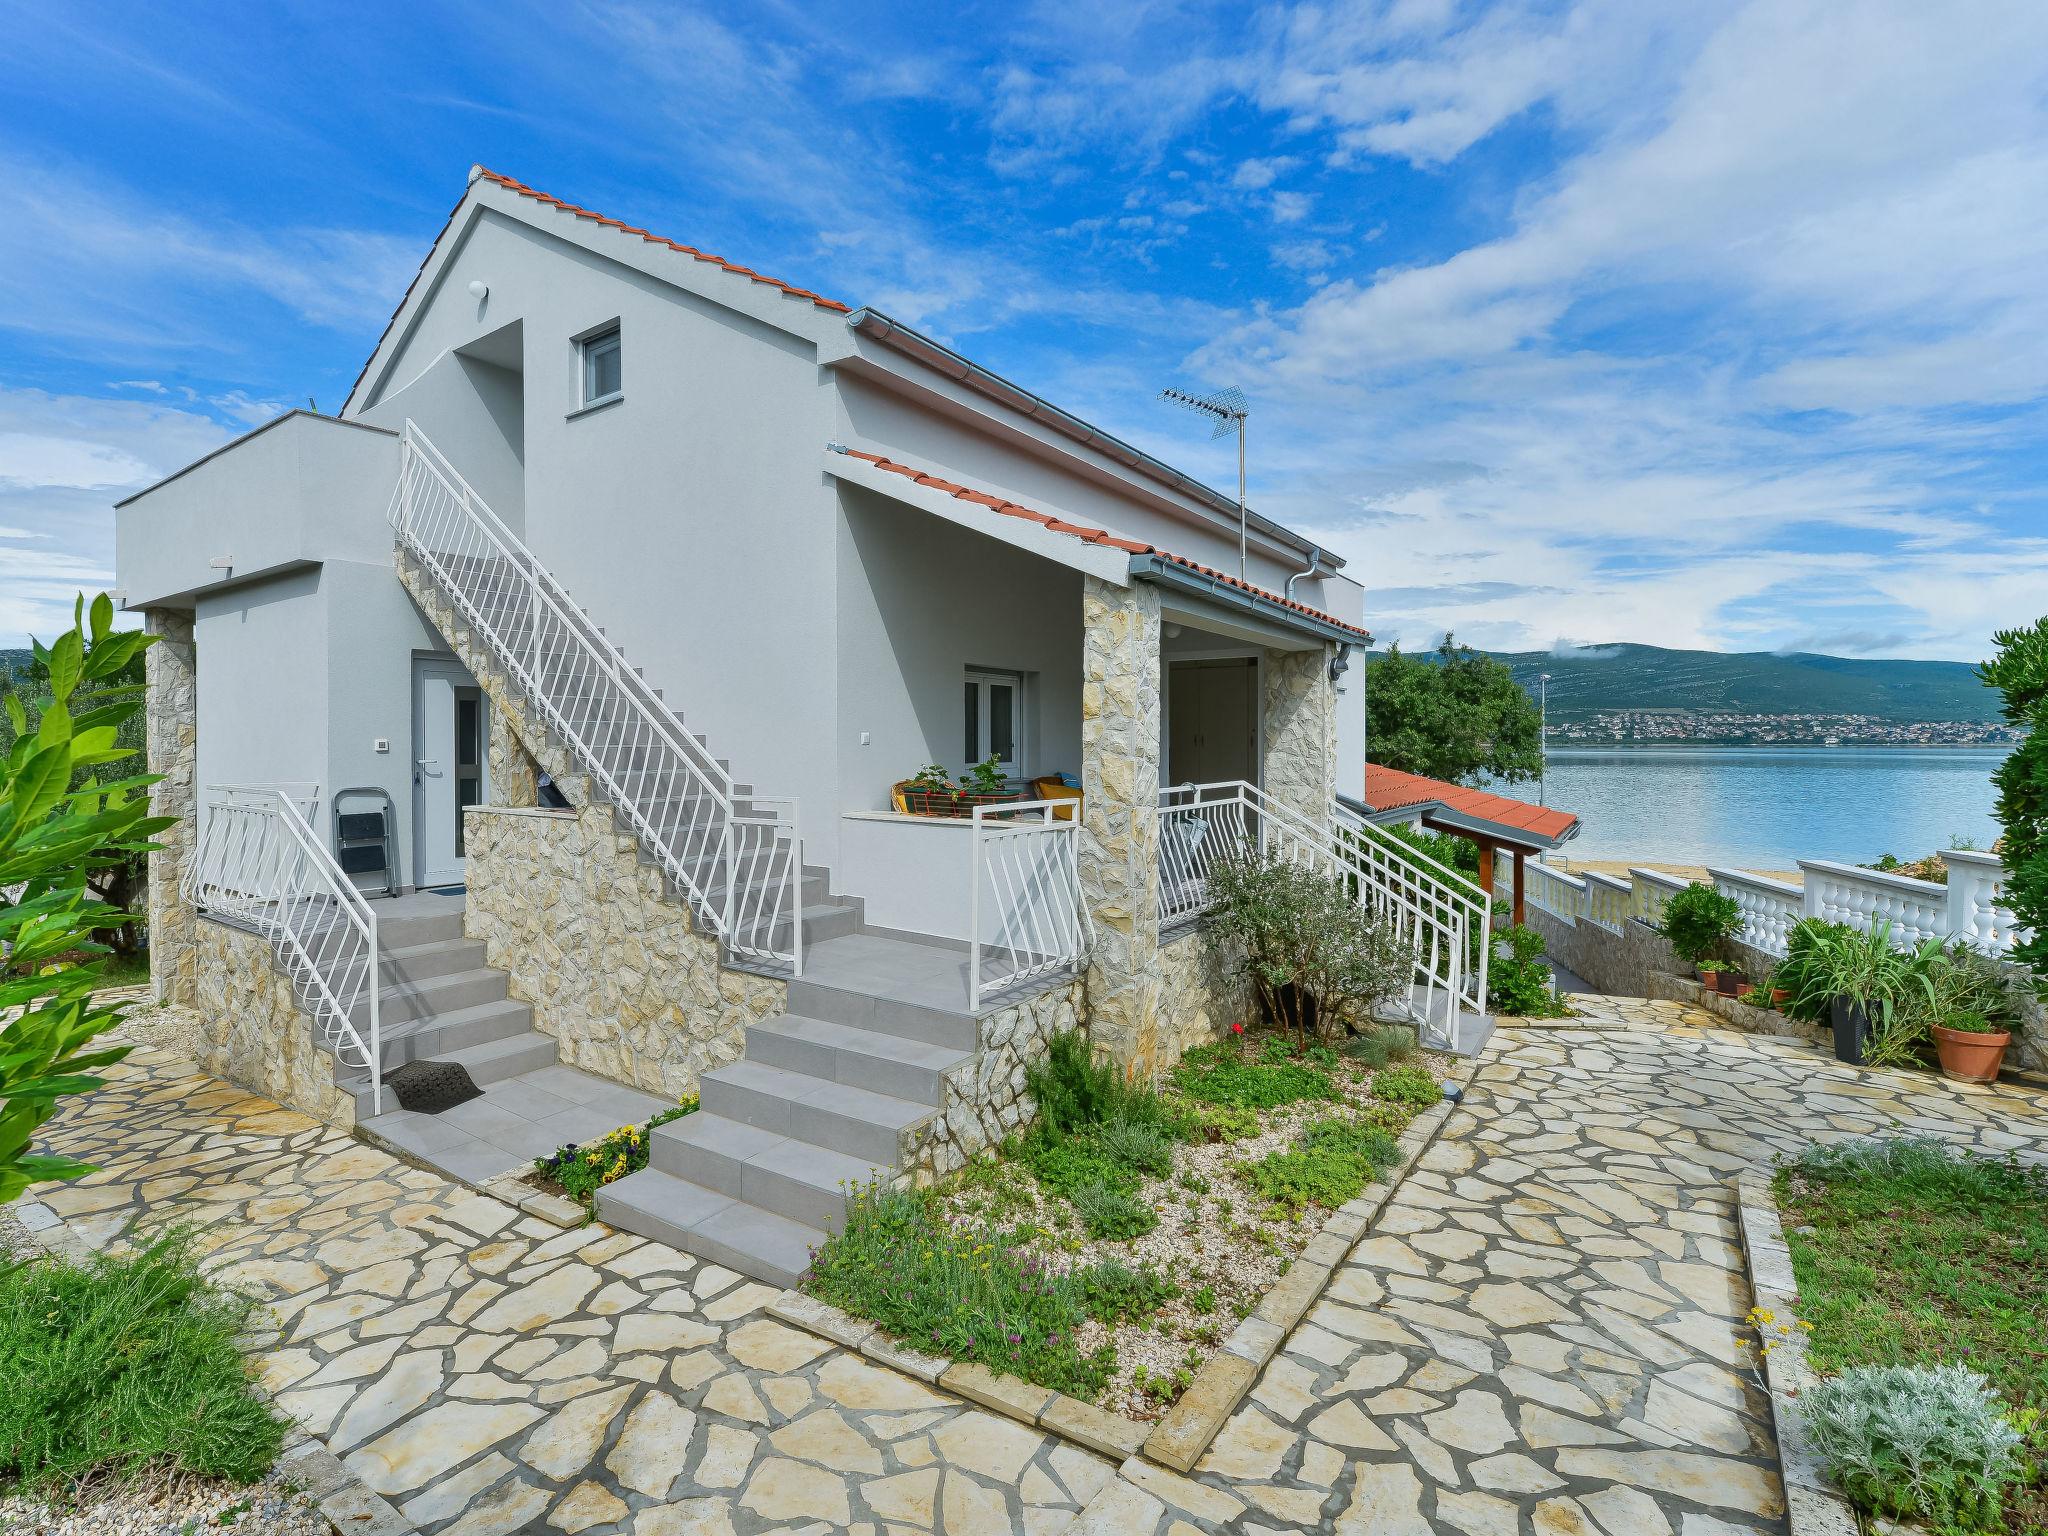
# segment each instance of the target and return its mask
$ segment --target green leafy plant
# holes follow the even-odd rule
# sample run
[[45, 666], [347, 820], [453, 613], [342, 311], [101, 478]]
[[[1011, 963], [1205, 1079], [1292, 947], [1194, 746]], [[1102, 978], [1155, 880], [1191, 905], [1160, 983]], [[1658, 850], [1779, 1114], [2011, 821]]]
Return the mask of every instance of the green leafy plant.
[[1489, 1008], [1497, 1014], [1515, 1017], [1562, 1017], [1571, 1011], [1554, 992], [1544, 936], [1523, 925], [1513, 925], [1494, 934], [1496, 953], [1489, 962], [1487, 990]]
[[1129, 1190], [1099, 1179], [1074, 1187], [1067, 1195], [1089, 1237], [1096, 1240], [1124, 1241], [1143, 1235], [1158, 1225], [1157, 1210]]
[[[49, 693], [34, 716], [14, 692], [3, 703], [15, 739], [0, 764], [0, 1015], [20, 1010], [0, 1035], [0, 1202], [11, 1201], [33, 1181], [75, 1178], [93, 1170], [77, 1160], [29, 1151], [32, 1139], [65, 1097], [100, 1087], [95, 1070], [121, 1060], [128, 1048], [88, 1049], [94, 1039], [120, 1022], [124, 1006], [94, 1002], [108, 950], [95, 936], [130, 923], [134, 916], [90, 894], [89, 877], [148, 851], [151, 837], [173, 819], [149, 816], [146, 789], [156, 775], [101, 778], [101, 771], [134, 756], [116, 737], [140, 705], [134, 697], [91, 699], [90, 691], [126, 669], [152, 640], [138, 631], [114, 632], [112, 601], [102, 593], [87, 614], [80, 598], [74, 627], [38, 653], [46, 665]], [[88, 707], [74, 715], [70, 705], [83, 689]]]
[[190, 1234], [173, 1230], [117, 1255], [100, 1254], [78, 1264], [47, 1258], [0, 1269], [0, 1479], [34, 1490], [68, 1489], [93, 1480], [131, 1478], [149, 1469], [251, 1482], [267, 1473], [281, 1449], [286, 1426], [254, 1390], [236, 1338], [250, 1322], [253, 1301], [212, 1287], [202, 1278]]
[[1479, 852], [1477, 844], [1468, 839], [1446, 834], [1431, 833], [1412, 826], [1393, 825], [1381, 827], [1378, 830], [1428, 858], [1457, 872], [1476, 882], [1479, 872]]
[[1389, 1103], [1425, 1108], [1440, 1102], [1443, 1096], [1441, 1086], [1435, 1077], [1423, 1066], [1411, 1064], [1382, 1071], [1373, 1078], [1371, 1091], [1376, 1098]]
[[1394, 1166], [1399, 1159], [1395, 1139], [1382, 1130], [1344, 1117], [1325, 1117], [1307, 1126], [1297, 1147], [1271, 1153], [1244, 1169], [1245, 1177], [1266, 1201], [1297, 1214], [1310, 1204], [1333, 1209], [1356, 1197], [1374, 1178]]
[[1008, 790], [1008, 780], [1002, 769], [1000, 757], [993, 755], [973, 765], [962, 775], [959, 785], [961, 790], [972, 795], [991, 796], [1003, 794]]
[[1984, 1376], [1959, 1365], [1854, 1366], [1802, 1392], [1796, 1406], [1812, 1445], [1833, 1478], [1855, 1502], [1883, 1516], [1925, 1518], [1945, 1530], [1983, 1531], [1999, 1525], [2005, 1491], [2021, 1477], [2020, 1437]]
[[1670, 941], [1679, 956], [1697, 967], [1740, 928], [1741, 912], [1738, 902], [1706, 883], [1694, 881], [1667, 900], [1658, 929]]
[[1238, 1042], [1230, 1040], [1188, 1051], [1174, 1071], [1173, 1084], [1185, 1096], [1200, 1103], [1246, 1110], [1267, 1109], [1312, 1099], [1334, 1100], [1340, 1096], [1333, 1078], [1321, 1069], [1283, 1056], [1278, 1060], [1245, 1060]]
[[1345, 885], [1318, 871], [1289, 863], [1277, 855], [1251, 853], [1220, 858], [1212, 868], [1208, 885], [1212, 906], [1206, 934], [1216, 964], [1247, 979], [1264, 1017], [1290, 1031], [1303, 1046], [1312, 1034], [1336, 1036], [1353, 1022], [1368, 1020], [1375, 1004], [1403, 993], [1413, 978], [1416, 960], [1411, 945], [1398, 936], [1392, 924], [1359, 905]]
[[939, 764], [928, 764], [904, 782], [907, 788], [937, 794], [952, 794], [956, 787], [946, 770]]
[[855, 1191], [849, 1199], [846, 1226], [817, 1250], [805, 1287], [814, 1295], [874, 1322], [913, 1347], [981, 1365], [1086, 1399], [1101, 1391], [1115, 1370], [1115, 1352], [1107, 1345], [1083, 1351], [1080, 1332], [1090, 1318], [1088, 1269], [1057, 1273], [1044, 1259], [999, 1233], [956, 1230], [947, 1223], [929, 1192], [874, 1188]]
[[1077, 1278], [1084, 1310], [1091, 1319], [1106, 1325], [1125, 1324], [1156, 1313], [1179, 1294], [1179, 1289], [1148, 1264], [1133, 1268], [1112, 1256], [1079, 1271]]
[[2012, 950], [2014, 959], [2032, 970], [2037, 986], [2048, 991], [2048, 616], [2031, 626], [1998, 631], [1993, 637], [1999, 653], [1978, 668], [1982, 681], [2002, 694], [2002, 717], [2027, 734], [1992, 774], [1998, 793], [1996, 811], [2003, 833], [1999, 847], [2006, 871], [2001, 890], [2021, 932], [2031, 933]]

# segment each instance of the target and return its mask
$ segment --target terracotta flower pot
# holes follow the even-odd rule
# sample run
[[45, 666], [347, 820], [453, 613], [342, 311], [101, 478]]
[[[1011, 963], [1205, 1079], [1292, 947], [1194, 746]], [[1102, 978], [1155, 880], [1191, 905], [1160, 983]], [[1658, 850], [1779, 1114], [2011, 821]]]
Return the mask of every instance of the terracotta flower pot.
[[1770, 1004], [1772, 1008], [1782, 1010], [1783, 1005], [1789, 1000], [1790, 994], [1788, 989], [1775, 987], [1771, 989]]
[[1973, 1083], [1989, 1083], [1996, 1080], [2011, 1037], [2009, 1032], [1991, 1033], [1952, 1030], [1938, 1025], [1931, 1027], [1942, 1074], [1951, 1080]]
[[1715, 974], [1715, 989], [1724, 996], [1736, 997], [1747, 988], [1747, 983], [1740, 973], [1732, 971], [1724, 971]]
[[1719, 973], [1700, 967], [1696, 967], [1695, 972], [1697, 980], [1702, 987], [1708, 990], [1716, 990], [1718, 985], [1716, 979]]

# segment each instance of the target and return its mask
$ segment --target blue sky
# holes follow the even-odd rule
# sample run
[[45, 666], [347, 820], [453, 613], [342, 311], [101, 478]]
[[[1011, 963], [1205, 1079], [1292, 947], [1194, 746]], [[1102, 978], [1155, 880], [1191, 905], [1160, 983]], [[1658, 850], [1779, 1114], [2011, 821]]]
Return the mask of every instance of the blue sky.
[[111, 579], [111, 502], [291, 404], [337, 406], [475, 162], [855, 304], [872, 303], [1219, 485], [1235, 466], [1194, 419], [1156, 401], [1161, 385], [1242, 386], [1250, 397], [1253, 501], [1349, 557], [1382, 638], [1532, 648], [1608, 641], [1976, 659], [1995, 625], [2033, 621], [2048, 599], [2048, 7], [2032, 1], [1763, 0], [1751, 5], [1383, 0], [1350, 6], [425, 4], [310, 7], [0, 4], [11, 64], [0, 133], [0, 646], [52, 628], [72, 591]]

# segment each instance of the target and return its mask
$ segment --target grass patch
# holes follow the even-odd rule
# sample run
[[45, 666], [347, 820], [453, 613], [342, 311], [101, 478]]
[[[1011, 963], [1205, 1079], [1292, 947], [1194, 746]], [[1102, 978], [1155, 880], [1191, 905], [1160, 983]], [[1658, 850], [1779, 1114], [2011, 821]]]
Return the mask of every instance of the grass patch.
[[2030, 1436], [2026, 1486], [2006, 1511], [2011, 1529], [2048, 1529], [2048, 1490], [2042, 1481], [2048, 1434], [2034, 1416], [2048, 1413], [2048, 1338], [2041, 1326], [2048, 1309], [2048, 1173], [2009, 1161], [1961, 1155], [1933, 1140], [1909, 1139], [1814, 1148], [1778, 1172], [1776, 1190], [1802, 1299], [1803, 1320], [1811, 1325], [1810, 1359], [1824, 1375], [1859, 1366], [1964, 1366], [1985, 1376]]
[[689, 1094], [672, 1107], [655, 1115], [643, 1126], [621, 1126], [598, 1140], [578, 1145], [565, 1145], [553, 1153], [535, 1160], [532, 1181], [592, 1208], [597, 1190], [649, 1165], [651, 1130], [698, 1110], [698, 1094]]
[[286, 1426], [253, 1390], [236, 1339], [254, 1303], [211, 1286], [200, 1277], [187, 1234], [173, 1233], [119, 1256], [98, 1255], [82, 1264], [43, 1259], [0, 1272], [0, 1482], [43, 1493], [106, 1480], [128, 1480], [150, 1468], [252, 1483], [269, 1471], [282, 1445]]
[[963, 1233], [947, 1225], [927, 1191], [856, 1191], [845, 1228], [818, 1251], [806, 1286], [814, 1295], [880, 1324], [913, 1346], [972, 1362], [1086, 1399], [1100, 1391], [1116, 1367], [1113, 1348], [1083, 1352], [1076, 1337], [1086, 1321], [1122, 1320], [1155, 1308], [1174, 1292], [1157, 1274], [1108, 1263], [1055, 1274], [1019, 1241], [1038, 1234]]
[[1310, 1204], [1333, 1209], [1357, 1197], [1372, 1180], [1394, 1167], [1400, 1158], [1394, 1137], [1384, 1129], [1351, 1118], [1328, 1117], [1309, 1124], [1296, 1147], [1270, 1154], [1244, 1168], [1244, 1176], [1265, 1200], [1297, 1216]]

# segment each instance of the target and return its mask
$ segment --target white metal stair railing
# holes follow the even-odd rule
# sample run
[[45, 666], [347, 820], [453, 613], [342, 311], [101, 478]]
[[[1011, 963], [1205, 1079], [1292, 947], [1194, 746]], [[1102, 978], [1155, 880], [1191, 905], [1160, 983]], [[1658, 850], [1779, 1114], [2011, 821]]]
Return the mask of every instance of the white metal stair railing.
[[662, 701], [531, 552], [411, 422], [406, 422], [391, 515], [400, 547], [420, 563], [546, 725], [555, 732], [688, 902], [695, 918], [735, 956], [795, 975], [802, 973], [802, 843], [795, 799], [736, 793], [732, 777]]
[[1017, 802], [978, 806], [973, 811], [970, 916], [970, 987], [973, 1007], [978, 1010], [988, 996], [1052, 975], [1078, 973], [1085, 959], [1094, 928], [1079, 883], [1079, 822], [1074, 801]]
[[1402, 1010], [1428, 1029], [1442, 1028], [1451, 1046], [1457, 1046], [1461, 1011], [1484, 1012], [1491, 901], [1475, 884], [1332, 801], [1328, 825], [1319, 826], [1246, 781], [1176, 786], [1160, 791], [1160, 923], [1198, 914], [1208, 906], [1208, 878], [1217, 861], [1237, 851], [1252, 850], [1347, 881], [1357, 902], [1384, 916], [1415, 956], [1417, 996], [1401, 1000]]
[[371, 1081], [373, 1113], [381, 1113], [379, 944], [375, 908], [340, 868], [311, 825], [316, 798], [309, 786], [209, 786], [184, 895], [189, 904], [208, 915], [254, 931], [272, 943], [303, 1005], [338, 1061], [367, 1071]]

